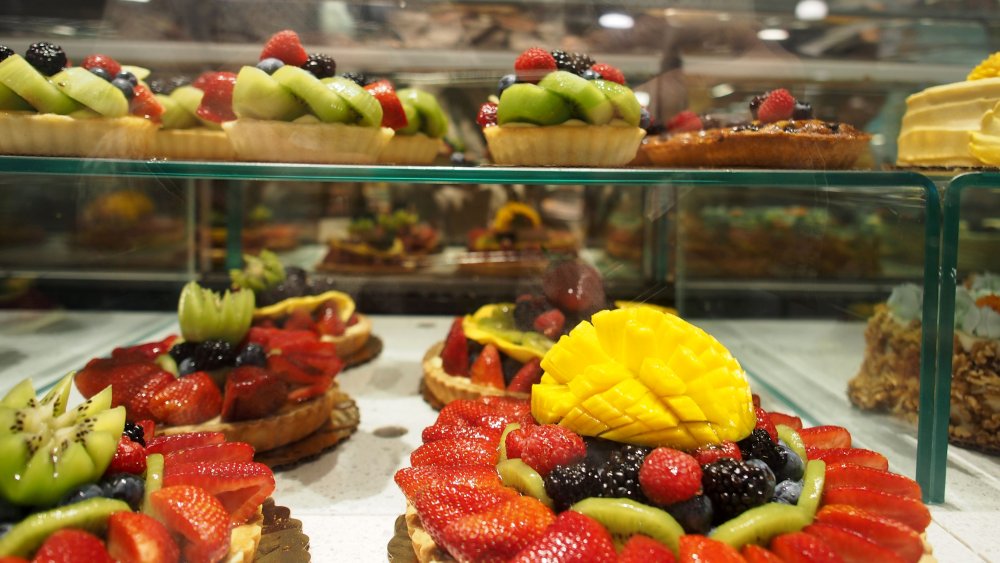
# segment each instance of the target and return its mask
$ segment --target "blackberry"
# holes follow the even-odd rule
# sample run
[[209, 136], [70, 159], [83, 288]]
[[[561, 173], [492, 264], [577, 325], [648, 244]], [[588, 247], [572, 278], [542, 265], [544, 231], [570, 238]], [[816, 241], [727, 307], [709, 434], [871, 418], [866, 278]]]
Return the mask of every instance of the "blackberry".
[[0, 45], [0, 61], [4, 60], [15, 53], [13, 50], [5, 45]]
[[713, 509], [713, 523], [718, 524], [727, 521], [749, 509], [766, 503], [774, 488], [768, 488], [768, 476], [761, 468], [728, 458], [724, 458], [703, 466], [702, 484], [704, 493], [711, 501]]
[[518, 297], [515, 302], [514, 315], [514, 319], [516, 328], [521, 331], [530, 331], [534, 330], [533, 323], [538, 316], [550, 308], [550, 306], [544, 296], [525, 294]]
[[308, 56], [307, 60], [301, 67], [310, 72], [318, 78], [325, 78], [335, 76], [336, 72], [336, 63], [334, 59], [328, 55], [320, 53], [313, 53]]
[[604, 491], [602, 496], [613, 498], [628, 498], [644, 504], [649, 504], [641, 488], [639, 481], [639, 471], [646, 456], [651, 450], [644, 447], [632, 445], [626, 445], [620, 449], [612, 452], [608, 460], [603, 467], [603, 477]]
[[133, 442], [141, 445], [145, 447], [144, 431], [142, 427], [135, 423], [127, 420], [124, 427], [124, 434]]
[[706, 495], [697, 495], [687, 500], [666, 506], [665, 510], [680, 524], [686, 533], [707, 535], [710, 530], [713, 517], [713, 510], [711, 501]]
[[758, 111], [760, 106], [763, 102], [766, 97], [765, 95], [757, 95], [750, 99], [749, 108], [753, 119], [756, 120], [758, 117]]
[[584, 53], [574, 52], [567, 52], [563, 50], [554, 50], [551, 53], [556, 62], [558, 69], [568, 71], [581, 76], [596, 62], [593, 58]]
[[267, 362], [266, 354], [262, 346], [256, 343], [249, 343], [240, 350], [235, 359], [234, 364], [237, 367], [248, 365], [262, 367], [266, 366]]
[[[0, 497], [0, 522], [5, 523], [16, 523], [23, 519], [26, 515], [27, 509], [9, 502]], [[4, 534], [0, 533], [0, 537]]]
[[110, 476], [103, 480], [100, 488], [103, 490], [103, 496], [124, 501], [134, 510], [140, 510], [145, 490], [144, 480], [141, 476], [125, 473], [118, 473]]
[[585, 460], [570, 465], [556, 466], [544, 479], [545, 490], [554, 503], [554, 508], [558, 511], [564, 511], [577, 502], [586, 498], [601, 496], [603, 490], [601, 473], [600, 468]]
[[234, 358], [232, 347], [230, 343], [222, 340], [208, 340], [198, 344], [193, 356], [197, 370], [211, 370], [222, 367], [232, 365]]
[[67, 66], [67, 57], [61, 46], [46, 42], [37, 42], [30, 45], [26, 51], [25, 58], [36, 70], [47, 76], [51, 76], [57, 73]]
[[804, 102], [796, 101], [794, 107], [792, 118], [794, 120], [802, 120], [811, 119], [813, 116], [813, 110], [811, 104], [808, 102]]
[[273, 57], [269, 57], [261, 60], [255, 65], [258, 69], [270, 75], [272, 74], [284, 65], [284, 62], [279, 59]]
[[769, 502], [773, 497], [776, 481], [775, 475], [769, 466], [761, 460], [755, 459], [752, 459], [744, 461], [746, 465], [756, 469], [766, 478], [763, 487], [766, 492], [765, 498]]
[[184, 341], [174, 345], [170, 348], [169, 353], [174, 360], [178, 364], [187, 358], [192, 357], [197, 346], [197, 343], [188, 341]]
[[341, 76], [348, 79], [353, 81], [360, 86], [365, 86], [372, 81], [363, 73], [357, 72], [348, 72], [341, 75]]
[[785, 464], [785, 459], [782, 455], [777, 445], [771, 439], [770, 435], [763, 428], [759, 428], [752, 431], [751, 435], [737, 443], [744, 460], [755, 459], [763, 460], [773, 472], [777, 473], [779, 469]]
[[168, 95], [178, 88], [189, 84], [190, 80], [184, 76], [175, 76], [167, 78], [158, 78], [154, 79], [149, 82], [149, 87], [152, 93], [157, 94]]

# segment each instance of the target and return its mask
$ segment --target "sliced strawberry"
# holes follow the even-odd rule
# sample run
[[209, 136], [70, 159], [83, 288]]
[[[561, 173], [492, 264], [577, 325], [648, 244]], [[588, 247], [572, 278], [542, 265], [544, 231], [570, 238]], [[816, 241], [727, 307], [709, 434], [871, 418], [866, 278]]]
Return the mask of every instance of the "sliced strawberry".
[[394, 479], [408, 500], [413, 500], [417, 494], [425, 488], [432, 486], [461, 485], [486, 488], [503, 486], [494, 468], [487, 466], [471, 466], [449, 467], [425, 466], [422, 467], [409, 467], [401, 469], [395, 474]]
[[888, 462], [887, 458], [878, 452], [861, 448], [836, 448], [822, 449], [811, 447], [807, 447], [807, 455], [810, 460], [817, 459], [823, 460], [828, 465], [845, 463], [864, 466], [885, 471], [888, 471]]
[[533, 423], [534, 419], [531, 414], [530, 400], [525, 399], [500, 396], [487, 396], [479, 399], [479, 402], [492, 408], [498, 413], [512, 417], [515, 420], [525, 423]]
[[487, 102], [482, 104], [478, 113], [476, 121], [479, 126], [484, 128], [497, 125], [497, 113], [498, 105], [493, 102]]
[[318, 382], [308, 386], [300, 387], [290, 392], [287, 397], [288, 401], [292, 403], [298, 403], [306, 401], [322, 395], [328, 391], [333, 381], [332, 377], [326, 377]]
[[469, 364], [468, 343], [463, 328], [463, 317], [456, 317], [453, 321], [441, 353], [442, 365], [443, 370], [449, 375], [462, 376], [469, 376]]
[[50, 535], [35, 554], [33, 561], [37, 563], [78, 563], [84, 561], [88, 563], [115, 563], [100, 538], [89, 532], [73, 528], [63, 528]]
[[533, 497], [517, 495], [513, 498], [472, 514], [460, 517], [449, 524], [439, 533], [440, 543], [460, 561], [506, 561], [538, 539], [555, 520], [552, 510]]
[[529, 411], [522, 410], [518, 407], [488, 402], [484, 400], [458, 400], [450, 403], [444, 407], [438, 417], [437, 424], [467, 426], [502, 431], [508, 424], [516, 422], [525, 424], [534, 422]]
[[171, 335], [160, 341], [147, 343], [129, 347], [119, 347], [112, 350], [111, 357], [117, 360], [155, 360], [158, 356], [168, 353], [173, 344], [179, 336]]
[[859, 533], [827, 525], [814, 523], [804, 528], [803, 532], [820, 538], [847, 563], [869, 563], [873, 561], [888, 563], [904, 563], [904, 559], [887, 549], [881, 546]]
[[294, 66], [302, 66], [308, 59], [308, 54], [303, 47], [297, 33], [291, 30], [283, 30], [272, 35], [266, 43], [260, 55], [260, 60], [268, 58], [276, 58], [287, 64]]
[[824, 487], [828, 489], [848, 487], [859, 487], [877, 490], [918, 500], [922, 499], [921, 487], [918, 483], [908, 477], [885, 470], [851, 464], [835, 464], [827, 463]]
[[756, 544], [746, 544], [741, 548], [740, 553], [743, 558], [749, 563], [783, 563], [782, 559], [770, 551]]
[[547, 528], [541, 536], [520, 551], [511, 561], [519, 563], [532, 563], [540, 561], [554, 561], [557, 557], [560, 562], [590, 562], [615, 561], [617, 556], [613, 539], [607, 529], [601, 524], [589, 517], [575, 511], [565, 511], [556, 518], [554, 523]]
[[121, 65], [113, 58], [107, 55], [99, 54], [91, 54], [84, 58], [80, 66], [89, 70], [100, 68], [106, 71], [111, 78], [115, 77], [121, 70]]
[[505, 389], [505, 383], [498, 349], [492, 344], [487, 344], [470, 368], [470, 381], [475, 384], [501, 389]]
[[883, 547], [897, 554], [909, 563], [916, 563], [923, 557], [924, 551], [923, 542], [919, 533], [907, 526], [894, 520], [876, 515], [861, 509], [845, 505], [826, 505], [819, 510], [816, 517], [817, 522], [859, 533]]
[[146, 85], [140, 83], [134, 87], [134, 95], [130, 102], [130, 114], [148, 119], [155, 123], [161, 123], [165, 108]]
[[543, 334], [549, 339], [554, 340], [561, 334], [565, 323], [565, 315], [558, 309], [553, 308], [540, 314], [534, 321], [532, 326], [534, 330]]
[[123, 434], [120, 439], [113, 457], [104, 474], [124, 473], [128, 473], [140, 475], [144, 473], [146, 468], [146, 448], [140, 444], [132, 441], [127, 435]]
[[536, 83], [546, 75], [558, 68], [555, 59], [550, 52], [538, 47], [532, 47], [521, 53], [515, 60], [514, 67], [518, 81]]
[[169, 376], [170, 374], [164, 371], [154, 362], [143, 359], [94, 358], [86, 366], [78, 371], [74, 377], [74, 382], [77, 388], [86, 399], [92, 397], [107, 387], [112, 385], [112, 406], [124, 405], [129, 396], [125, 385], [130, 387], [140, 385], [155, 373], [162, 372]]
[[851, 435], [845, 428], [837, 426], [828, 425], [800, 429], [798, 433], [807, 447], [827, 449], [832, 448], [847, 448], [851, 447]]
[[201, 487], [218, 498], [228, 512], [233, 523], [237, 525], [244, 523], [256, 512], [258, 506], [273, 492], [275, 485], [273, 472], [267, 465], [255, 462], [197, 462], [176, 464], [165, 466], [163, 481], [165, 487], [184, 485]]
[[179, 425], [198, 424], [219, 415], [222, 404], [222, 395], [210, 376], [204, 372], [197, 372], [173, 381], [154, 394], [149, 402], [149, 409], [155, 420], [171, 425]]
[[298, 330], [316, 332], [316, 323], [313, 318], [311, 312], [305, 309], [293, 309], [285, 321], [282, 327], [288, 330]]
[[387, 80], [379, 80], [363, 87], [376, 98], [382, 107], [383, 111], [381, 126], [397, 130], [406, 127], [408, 122], [404, 109], [391, 83]]
[[[697, 131], [703, 129], [703, 124], [700, 117], [692, 111], [686, 110], [680, 112], [672, 117], [666, 124], [667, 130], [672, 133], [677, 133], [689, 131]], [[759, 407], [759, 404], [754, 405]]]
[[580, 435], [562, 426], [551, 424], [529, 426], [524, 429], [527, 434], [519, 457], [528, 465], [544, 477], [557, 466], [571, 464], [584, 458], [587, 452], [585, 443]]
[[761, 428], [767, 431], [773, 442], [778, 443], [778, 434], [774, 423], [766, 411], [759, 407], [755, 407], [756, 421], [755, 429]]
[[223, 442], [215, 444], [211, 444], [176, 450], [168, 453], [164, 457], [164, 466], [168, 469], [175, 464], [203, 462], [252, 462], [255, 451], [251, 445], [243, 442]]
[[200, 88], [204, 93], [196, 113], [197, 117], [216, 123], [220, 123], [235, 120], [236, 116], [232, 108], [232, 99], [236, 78], [236, 74], [229, 72], [204, 73], [200, 80]]
[[450, 438], [423, 444], [411, 453], [410, 458], [411, 465], [415, 467], [431, 465], [441, 467], [475, 465], [495, 465], [497, 460], [496, 444], [488, 441], [468, 438]]
[[904, 524], [918, 532], [923, 532], [930, 523], [931, 519], [929, 511], [925, 505], [918, 500], [890, 493], [858, 487], [841, 487], [830, 489], [824, 489], [822, 505], [835, 504], [847, 505], [862, 509], [875, 515], [895, 520]]
[[176, 542], [162, 523], [145, 514], [125, 511], [114, 513], [108, 518], [107, 547], [110, 556], [120, 563], [175, 563], [179, 561], [180, 551]]
[[231, 525], [229, 515], [222, 503], [203, 488], [191, 486], [163, 487], [149, 495], [149, 500], [156, 516], [167, 528], [184, 540], [181, 547], [185, 560], [194, 562], [215, 562], [225, 557], [229, 550]]
[[233, 369], [227, 376], [225, 384], [221, 412], [222, 420], [229, 421], [247, 420], [262, 418], [276, 411], [285, 403], [288, 392], [288, 384], [276, 374], [256, 366], [247, 365]]
[[817, 537], [803, 532], [796, 532], [780, 535], [772, 540], [769, 549], [787, 563], [843, 563], [843, 559], [832, 550], [824, 541]]
[[290, 357], [284, 354], [268, 356], [267, 371], [291, 385], [313, 385], [321, 380], [322, 374], [310, 369], [295, 361]]
[[342, 336], [346, 330], [345, 324], [341, 318], [338, 306], [335, 301], [331, 300], [320, 305], [314, 313], [316, 326], [316, 329], [320, 335], [338, 336]]
[[507, 387], [508, 391], [513, 392], [530, 393], [532, 386], [540, 382], [543, 372], [541, 367], [539, 358], [531, 358], [519, 369], [511, 380]]
[[450, 523], [462, 516], [478, 512], [509, 499], [520, 496], [514, 489], [508, 487], [494, 488], [485, 488], [467, 485], [431, 485], [423, 489], [414, 496], [413, 503], [421, 519], [421, 523], [435, 541], [439, 539], [441, 531]]
[[691, 454], [698, 460], [699, 464], [704, 465], [711, 463], [723, 458], [729, 458], [737, 460], [742, 460], [742, 454], [737, 443], [730, 441], [725, 441], [720, 444], [699, 447]]
[[180, 434], [157, 436], [147, 442], [146, 450], [148, 454], [160, 453], [165, 456], [170, 453], [179, 450], [221, 443], [225, 442], [225, 435], [220, 432], [189, 432]]
[[442, 424], [438, 423], [423, 429], [421, 437], [423, 442], [426, 443], [449, 438], [469, 438], [494, 442], [498, 442], [502, 431], [491, 428], [481, 428], [477, 427], [451, 424]]
[[618, 558], [618, 563], [648, 563], [652, 562], [673, 563], [676, 561], [674, 553], [665, 545], [645, 535], [637, 534], [630, 537], [623, 547]]
[[734, 548], [724, 543], [696, 534], [685, 534], [680, 537], [678, 563], [706, 562], [719, 563], [743, 563], [743, 559]]
[[785, 425], [797, 431], [802, 429], [803, 425], [801, 420], [799, 417], [776, 412], [769, 412], [767, 413], [775, 425]]
[[597, 63], [591, 66], [591, 70], [599, 74], [602, 79], [620, 84], [625, 85], [625, 78], [620, 69], [605, 63]]

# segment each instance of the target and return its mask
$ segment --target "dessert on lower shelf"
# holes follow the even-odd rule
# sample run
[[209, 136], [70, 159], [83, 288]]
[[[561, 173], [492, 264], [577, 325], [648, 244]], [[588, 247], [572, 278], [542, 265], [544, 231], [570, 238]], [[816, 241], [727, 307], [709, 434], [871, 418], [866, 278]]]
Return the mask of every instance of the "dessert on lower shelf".
[[673, 315], [645, 307], [601, 311], [559, 340], [542, 359], [544, 374], [527, 399], [495, 397], [456, 401], [443, 408], [434, 424], [423, 431], [423, 444], [410, 454], [410, 466], [397, 472], [395, 479], [407, 501], [406, 525], [418, 561], [769, 561], [776, 555], [783, 561], [934, 561], [922, 535], [932, 519], [915, 480], [888, 471], [888, 460], [878, 452], [853, 447], [850, 431], [837, 425], [803, 428], [798, 417], [767, 412], [755, 404], [745, 373], [728, 351], [713, 337]]
[[136, 189], [120, 189], [101, 194], [86, 203], [80, 216], [78, 226], [70, 238], [74, 244], [91, 249], [120, 252], [142, 250], [142, 256], [134, 256], [135, 252], [131, 252], [130, 260], [137, 262], [151, 259], [160, 251], [173, 251], [168, 258], [175, 262], [184, 250], [182, 246], [185, 235], [184, 224], [180, 219], [158, 211], [155, 203], [146, 192]]
[[813, 119], [811, 105], [797, 101], [786, 89], [775, 89], [750, 101], [751, 121], [723, 126], [687, 110], [668, 121], [665, 134], [647, 139], [641, 150], [653, 166], [684, 167], [734, 167], [796, 169], [845, 169], [853, 167], [868, 147], [870, 136], [848, 124]]
[[545, 226], [538, 212], [528, 204], [517, 202], [507, 202], [497, 212], [491, 227], [476, 229], [468, 233], [467, 252], [457, 257], [459, 271], [484, 275], [515, 276], [542, 273], [551, 261], [575, 257], [580, 245], [578, 237], [569, 230]]
[[[955, 300], [955, 331], [953, 339], [951, 405], [949, 436], [952, 443], [993, 453], [1000, 453], [1000, 411], [996, 406], [1000, 390], [1000, 278], [993, 273], [973, 276], [967, 284], [957, 288]], [[895, 288], [886, 303], [878, 307], [874, 316], [869, 319], [865, 334], [865, 355], [857, 375], [849, 382], [848, 395], [853, 404], [862, 409], [889, 412], [915, 422], [919, 410], [920, 358], [923, 290], [914, 284], [905, 284]]]
[[262, 504], [273, 492], [276, 484], [270, 467], [253, 461], [254, 449], [246, 443], [227, 441], [222, 434], [206, 432], [154, 437], [153, 421], [127, 421], [125, 407], [112, 407], [113, 390], [108, 387], [76, 407], [67, 406], [73, 378], [68, 375], [39, 399], [29, 379], [12, 388], [0, 402], [1, 415], [12, 423], [1, 430], [5, 463], [0, 470], [0, 503], [4, 512], [0, 528], [0, 557], [7, 561], [75, 561], [102, 562], [252, 561], [262, 533]]
[[477, 122], [483, 129], [492, 161], [500, 165], [614, 167], [627, 165], [634, 157], [645, 131], [639, 127], [643, 111], [631, 89], [627, 88], [622, 72], [608, 64], [595, 62], [589, 55], [558, 50], [551, 52], [535, 47], [522, 52], [513, 64], [515, 72], [500, 79], [498, 98], [481, 106]]
[[426, 222], [422, 222], [416, 214], [403, 210], [398, 210], [390, 214], [380, 214], [373, 218], [354, 219], [350, 223], [346, 237], [330, 239], [328, 252], [321, 263], [317, 265], [317, 269], [335, 272], [354, 273], [396, 273], [409, 271], [428, 266], [430, 255], [440, 252], [440, 234], [438, 230]]

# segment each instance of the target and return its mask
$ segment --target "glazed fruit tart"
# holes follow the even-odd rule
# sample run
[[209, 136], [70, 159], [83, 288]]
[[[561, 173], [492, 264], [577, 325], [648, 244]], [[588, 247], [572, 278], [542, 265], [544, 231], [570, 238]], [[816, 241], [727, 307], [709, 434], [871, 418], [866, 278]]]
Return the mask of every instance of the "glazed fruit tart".
[[410, 454], [410, 465], [394, 476], [407, 501], [406, 525], [419, 561], [775, 561], [933, 561], [922, 535], [932, 519], [916, 482], [888, 470], [888, 460], [878, 452], [852, 447], [850, 432], [838, 426], [803, 427], [797, 417], [767, 412], [755, 405], [745, 373], [725, 348], [711, 336], [675, 316], [646, 307], [601, 311], [575, 328], [544, 356], [542, 380], [533, 387], [530, 400], [498, 396], [456, 401], [443, 408], [436, 422], [422, 432], [423, 444]]
[[399, 273], [428, 266], [430, 255], [440, 252], [440, 232], [427, 222], [423, 221], [414, 213], [402, 210], [391, 213], [380, 214], [372, 218], [366, 217], [353, 220], [349, 226], [347, 236], [330, 239], [328, 253], [317, 266], [319, 270], [346, 273]]

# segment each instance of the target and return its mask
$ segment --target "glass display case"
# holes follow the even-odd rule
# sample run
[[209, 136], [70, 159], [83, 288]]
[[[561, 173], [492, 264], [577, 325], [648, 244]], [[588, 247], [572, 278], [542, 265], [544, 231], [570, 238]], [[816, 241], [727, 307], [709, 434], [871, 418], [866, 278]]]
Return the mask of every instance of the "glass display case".
[[[20, 2], [0, 10], [0, 42], [20, 53], [38, 39], [60, 43], [74, 60], [96, 51], [152, 70], [149, 81], [176, 81], [257, 61], [263, 42], [277, 29], [296, 29], [309, 52], [326, 51], [336, 58], [337, 72], [361, 72], [434, 93], [450, 122], [444, 149], [430, 166], [346, 165], [0, 155], [0, 390], [30, 376], [42, 393], [64, 376], [119, 348], [157, 341], [182, 331], [176, 311], [181, 288], [191, 279], [220, 290], [230, 286], [230, 272], [265, 250], [329, 288], [345, 292], [370, 320], [379, 345], [371, 360], [337, 374], [339, 388], [354, 400], [361, 417], [355, 433], [327, 453], [276, 472], [275, 500], [303, 522], [315, 561], [384, 560], [410, 560], [396, 522], [407, 502], [392, 481], [438, 416], [421, 391], [428, 351], [445, 338], [455, 317], [542, 291], [546, 272], [571, 257], [597, 269], [608, 303], [639, 302], [669, 308], [719, 340], [738, 360], [765, 410], [797, 416], [805, 426], [836, 425], [850, 429], [853, 446], [883, 453], [894, 471], [918, 480], [933, 519], [926, 536], [940, 561], [1000, 557], [986, 527], [1000, 505], [996, 448], [972, 438], [948, 445], [957, 324], [956, 286], [998, 269], [996, 174], [896, 168], [896, 141], [907, 95], [934, 84], [958, 81], [992, 49], [999, 17], [981, 3], [957, 0], [879, 7], [851, 2], [477, 2], [178, 2], [107, 0], [37, 8]], [[872, 136], [854, 170], [519, 167], [493, 165], [475, 115], [523, 49], [537, 46], [589, 52], [622, 70], [646, 110], [663, 126], [681, 109], [726, 116], [743, 115], [752, 97], [782, 85], [811, 102], [818, 119], [854, 124]], [[969, 401], [986, 403], [972, 427], [992, 433], [991, 382], [956, 386]], [[514, 253], [510, 225], [526, 225], [546, 241]], [[373, 266], [344, 253], [364, 237], [384, 259]], [[401, 221], [407, 236], [384, 236]], [[890, 406], [886, 392], [906, 387]], [[997, 340], [992, 323], [979, 338]]]

